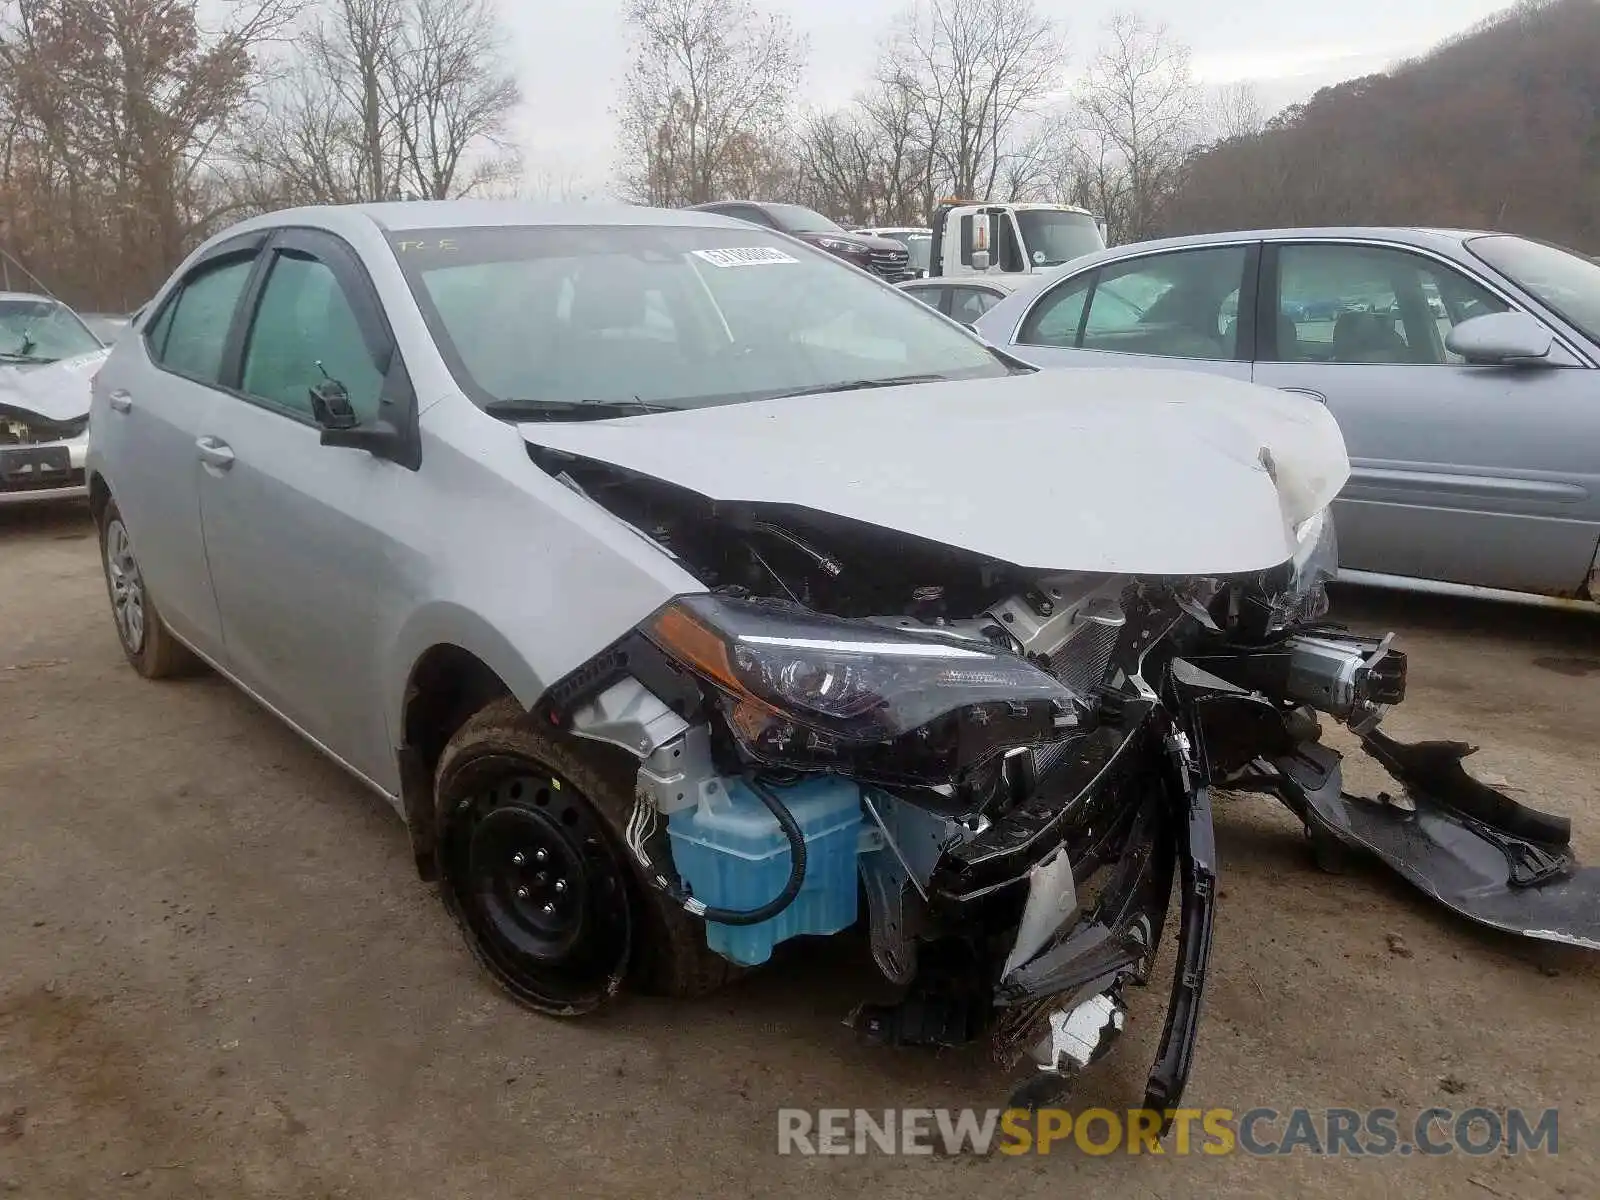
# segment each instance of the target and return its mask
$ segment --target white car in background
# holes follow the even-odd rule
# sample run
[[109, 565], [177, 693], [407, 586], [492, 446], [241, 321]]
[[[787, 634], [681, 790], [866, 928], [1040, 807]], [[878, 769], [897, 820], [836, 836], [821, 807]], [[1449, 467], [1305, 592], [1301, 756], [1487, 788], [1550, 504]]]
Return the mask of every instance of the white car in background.
[[941, 278], [927, 278], [908, 281], [897, 286], [920, 301], [959, 322], [970, 327], [990, 309], [1024, 285], [1038, 281], [1038, 275], [1009, 275], [998, 272], [991, 276], [966, 277], [956, 280]]
[[0, 292], [0, 506], [81, 498], [87, 495], [85, 476], [91, 377], [107, 356], [107, 349], [70, 308], [51, 297], [35, 294]]

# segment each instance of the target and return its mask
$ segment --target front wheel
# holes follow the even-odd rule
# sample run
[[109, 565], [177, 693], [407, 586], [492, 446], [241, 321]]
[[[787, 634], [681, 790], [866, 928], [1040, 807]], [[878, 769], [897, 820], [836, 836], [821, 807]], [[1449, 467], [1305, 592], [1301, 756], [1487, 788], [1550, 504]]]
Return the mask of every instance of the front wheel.
[[167, 628], [150, 594], [127, 528], [114, 502], [109, 502], [101, 515], [99, 530], [102, 565], [119, 641], [128, 661], [141, 676], [150, 679], [163, 679], [188, 673], [198, 668], [199, 661]]
[[630, 978], [647, 990], [678, 996], [706, 994], [730, 977], [733, 966], [707, 949], [703, 926], [642, 880], [620, 839], [632, 805], [636, 762], [615, 748], [578, 742], [534, 724], [512, 699], [492, 702], [467, 721], [450, 740], [440, 758], [435, 781], [443, 897], [479, 963], [517, 1002], [541, 1012], [568, 1017], [588, 1012], [610, 1000]]

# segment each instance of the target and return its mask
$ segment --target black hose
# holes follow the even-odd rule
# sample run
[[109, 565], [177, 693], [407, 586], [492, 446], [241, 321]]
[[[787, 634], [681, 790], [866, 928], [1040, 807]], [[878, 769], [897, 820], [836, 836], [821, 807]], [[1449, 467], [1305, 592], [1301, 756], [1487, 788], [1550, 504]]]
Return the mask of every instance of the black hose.
[[793, 816], [776, 794], [752, 775], [746, 775], [745, 782], [773, 815], [789, 842], [791, 857], [790, 873], [784, 888], [771, 900], [757, 908], [749, 910], [735, 910], [703, 905], [672, 881], [658, 875], [656, 883], [686, 911], [707, 921], [732, 926], [751, 926], [773, 918], [790, 906], [802, 888], [806, 867], [806, 845], [803, 834]]

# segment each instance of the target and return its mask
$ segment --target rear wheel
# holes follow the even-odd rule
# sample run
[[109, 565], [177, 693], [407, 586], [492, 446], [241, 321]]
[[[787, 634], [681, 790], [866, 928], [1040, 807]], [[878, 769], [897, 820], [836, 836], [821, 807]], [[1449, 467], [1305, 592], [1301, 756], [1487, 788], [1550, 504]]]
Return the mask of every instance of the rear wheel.
[[150, 595], [127, 528], [114, 502], [108, 502], [101, 514], [99, 529], [103, 569], [117, 633], [126, 658], [139, 674], [150, 679], [168, 678], [191, 672], [200, 666], [199, 660], [170, 633]]
[[605, 1004], [630, 978], [649, 991], [680, 996], [704, 994], [723, 984], [734, 968], [706, 948], [703, 927], [642, 880], [620, 837], [632, 806], [636, 762], [615, 748], [580, 742], [535, 725], [512, 699], [488, 704], [461, 727], [442, 752], [436, 776], [442, 893], [476, 958], [502, 988], [526, 1007], [555, 1015], [579, 1015]]

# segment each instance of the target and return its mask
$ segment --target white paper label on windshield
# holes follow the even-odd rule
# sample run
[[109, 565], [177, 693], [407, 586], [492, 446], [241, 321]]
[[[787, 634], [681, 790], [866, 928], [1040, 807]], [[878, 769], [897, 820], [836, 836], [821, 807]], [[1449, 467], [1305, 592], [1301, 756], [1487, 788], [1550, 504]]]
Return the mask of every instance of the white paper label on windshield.
[[785, 263], [797, 263], [799, 260], [778, 249], [770, 247], [740, 247], [691, 251], [694, 255], [711, 264], [720, 267], [736, 267]]

